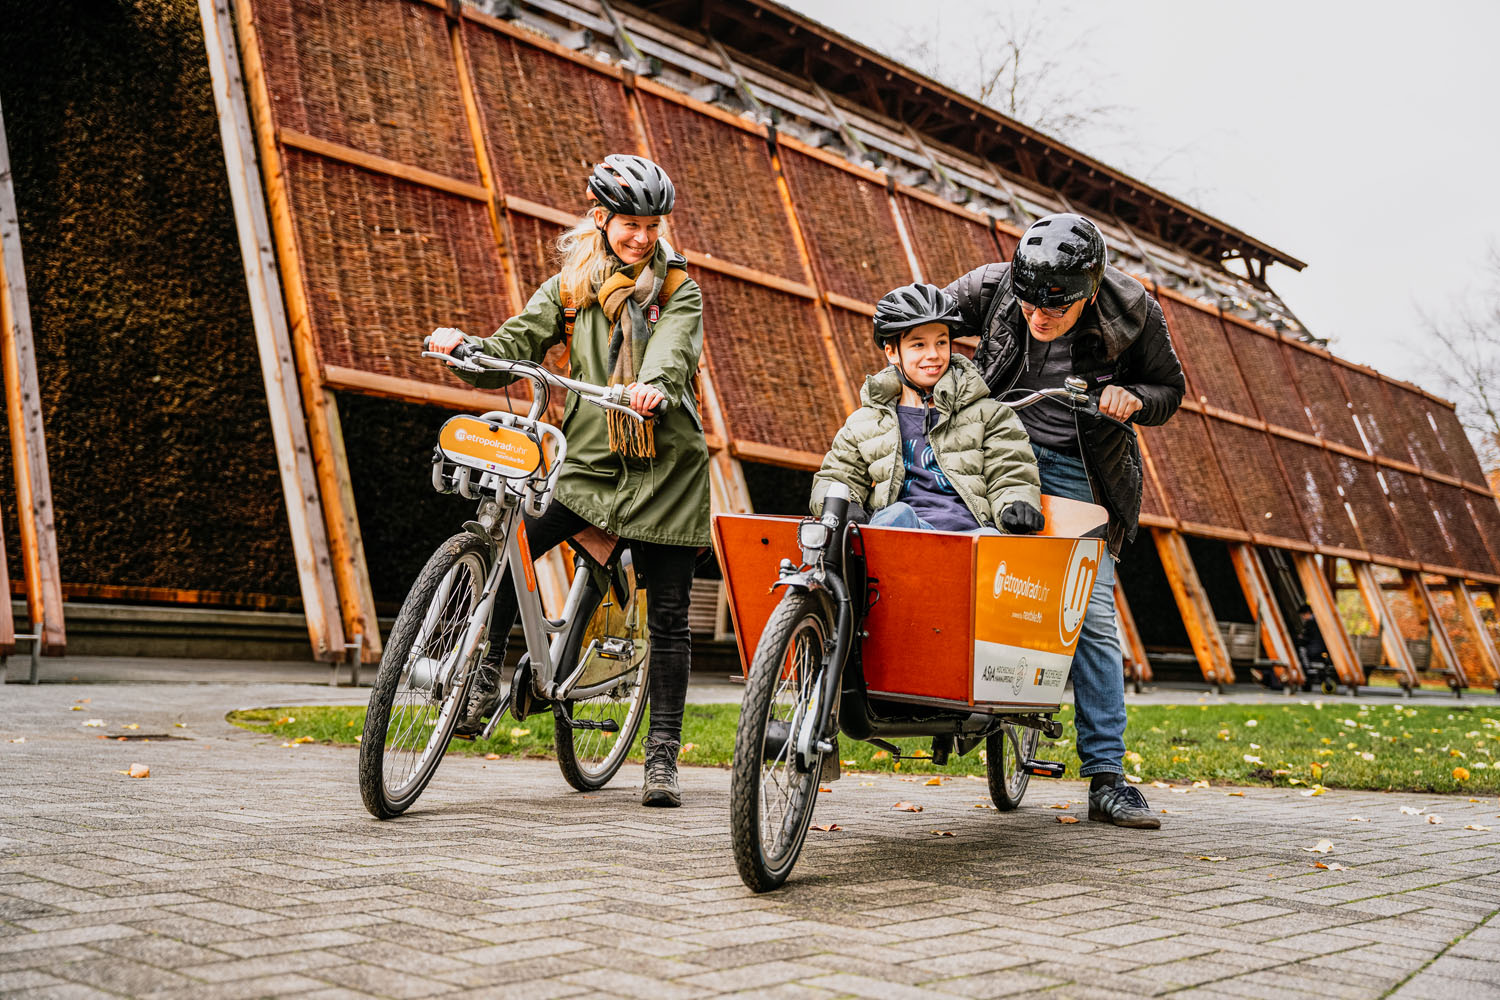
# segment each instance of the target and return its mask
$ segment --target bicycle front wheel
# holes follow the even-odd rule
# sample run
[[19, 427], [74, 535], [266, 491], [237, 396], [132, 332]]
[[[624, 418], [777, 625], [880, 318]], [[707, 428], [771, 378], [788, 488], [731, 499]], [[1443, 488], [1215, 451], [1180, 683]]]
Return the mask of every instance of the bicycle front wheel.
[[1011, 811], [1018, 808], [1029, 784], [1029, 775], [1024, 766], [1026, 761], [1034, 757], [1040, 734], [1037, 730], [1003, 723], [999, 729], [989, 734], [986, 739], [986, 767], [990, 793], [996, 808], [1002, 811]]
[[485, 540], [467, 532], [453, 536], [433, 553], [406, 597], [388, 641], [373, 686], [360, 746], [360, 786], [365, 807], [379, 819], [391, 818], [405, 812], [423, 792], [443, 757], [465, 702], [472, 679], [475, 650], [463, 648], [473, 613], [480, 601], [490, 559], [490, 547]]
[[743, 882], [755, 892], [764, 892], [778, 887], [786, 881], [802, 849], [815, 806], [822, 755], [818, 754], [798, 765], [797, 732], [808, 712], [812, 710], [826, 664], [825, 651], [834, 626], [817, 597], [804, 591], [787, 592], [765, 626], [755, 652], [743, 700], [737, 731], [731, 782], [731, 834], [735, 860]]
[[[647, 631], [646, 592], [634, 587], [624, 602], [613, 589], [602, 595], [593, 581], [588, 582], [576, 615], [587, 624], [571, 636], [563, 658], [562, 672], [570, 674], [584, 655], [589, 658], [574, 689], [580, 695], [554, 704], [555, 746], [562, 775], [574, 789], [587, 792], [602, 788], [616, 775], [631, 749], [644, 714], [649, 668], [649, 639]], [[600, 655], [596, 643], [601, 644], [614, 639], [616, 652], [610, 657]], [[628, 643], [629, 655], [620, 654], [621, 640]]]

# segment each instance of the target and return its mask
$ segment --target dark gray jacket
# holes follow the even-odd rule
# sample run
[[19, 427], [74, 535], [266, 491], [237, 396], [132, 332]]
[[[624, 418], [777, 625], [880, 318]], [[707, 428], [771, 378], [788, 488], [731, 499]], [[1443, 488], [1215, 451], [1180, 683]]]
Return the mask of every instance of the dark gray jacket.
[[[1132, 422], [1147, 425], [1165, 424], [1181, 403], [1186, 384], [1168, 332], [1161, 307], [1140, 282], [1114, 267], [1108, 267], [1096, 301], [1084, 309], [1076, 327], [1072, 353], [1073, 373], [1086, 379], [1094, 396], [1111, 384], [1120, 385], [1144, 403]], [[974, 360], [994, 396], [1011, 389], [1020, 375], [1029, 330], [1012, 290], [1009, 262], [981, 266], [953, 282], [946, 290], [956, 297], [965, 322], [960, 334], [981, 338]], [[1109, 549], [1116, 556], [1137, 531], [1143, 478], [1136, 436], [1107, 420], [1077, 416], [1080, 448], [1095, 497], [1110, 512]]]

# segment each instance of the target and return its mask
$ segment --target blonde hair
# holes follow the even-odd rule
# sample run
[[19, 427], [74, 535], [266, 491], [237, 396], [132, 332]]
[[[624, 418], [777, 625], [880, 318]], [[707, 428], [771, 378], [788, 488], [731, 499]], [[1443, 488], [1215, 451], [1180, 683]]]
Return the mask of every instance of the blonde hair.
[[[560, 288], [564, 299], [580, 310], [594, 304], [599, 289], [619, 263], [608, 247], [607, 240], [596, 224], [593, 209], [583, 215], [575, 225], [558, 237], [555, 246], [561, 257]], [[667, 238], [669, 234], [667, 217], [662, 216], [657, 239]]]

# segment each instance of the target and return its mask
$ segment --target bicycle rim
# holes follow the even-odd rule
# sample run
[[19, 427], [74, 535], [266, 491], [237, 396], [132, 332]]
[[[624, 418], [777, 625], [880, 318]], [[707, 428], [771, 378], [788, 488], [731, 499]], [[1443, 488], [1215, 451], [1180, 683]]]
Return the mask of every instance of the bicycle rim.
[[[592, 642], [613, 636], [631, 639], [636, 654], [603, 684], [580, 684], [583, 689], [593, 692], [588, 697], [569, 700], [556, 706], [556, 746], [561, 770], [570, 784], [581, 792], [601, 788], [613, 778], [628, 755], [644, 715], [649, 667], [649, 641], [646, 625], [646, 594], [638, 588], [627, 603], [621, 605], [613, 589], [598, 599], [578, 640], [570, 644], [569, 655], [561, 670], [569, 673]], [[588, 724], [583, 728], [570, 727], [563, 719]], [[610, 722], [617, 728], [612, 733], [597, 726]]]
[[426, 608], [394, 689], [381, 758], [381, 784], [387, 800], [398, 803], [419, 793], [445, 751], [469, 686], [471, 664], [463, 658], [462, 644], [474, 609], [479, 604], [485, 576], [485, 562], [477, 551], [463, 552], [444, 574]]

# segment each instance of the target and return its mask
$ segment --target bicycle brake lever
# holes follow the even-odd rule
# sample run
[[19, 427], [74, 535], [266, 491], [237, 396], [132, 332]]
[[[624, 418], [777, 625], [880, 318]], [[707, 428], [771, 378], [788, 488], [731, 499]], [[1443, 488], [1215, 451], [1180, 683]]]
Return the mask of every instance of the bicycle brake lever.
[[607, 401], [585, 396], [583, 397], [586, 401], [603, 409], [614, 410], [628, 415], [639, 422], [644, 423], [646, 418], [630, 407]]

